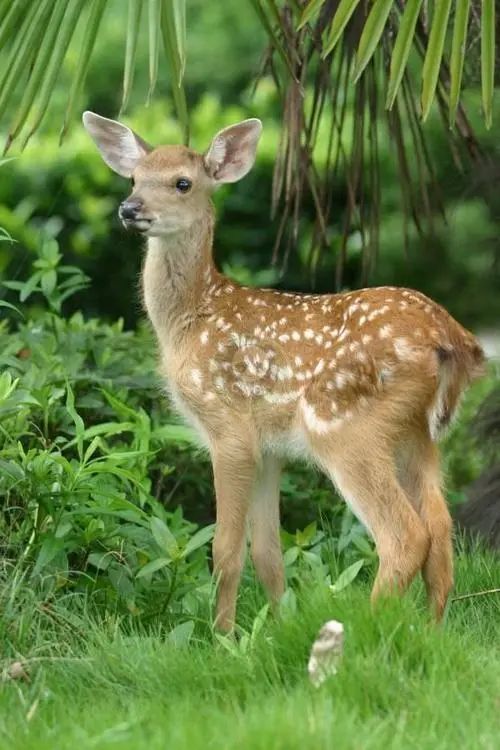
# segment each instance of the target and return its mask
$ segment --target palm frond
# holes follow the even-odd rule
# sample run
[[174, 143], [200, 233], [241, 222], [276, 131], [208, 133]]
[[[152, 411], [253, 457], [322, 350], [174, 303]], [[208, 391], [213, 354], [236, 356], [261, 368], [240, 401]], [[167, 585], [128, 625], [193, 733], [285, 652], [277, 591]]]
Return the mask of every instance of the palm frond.
[[[397, 31], [397, 40], [392, 49], [390, 60], [390, 72], [386, 101], [386, 105], [389, 110], [394, 104], [412, 47], [416, 44], [416, 22], [424, 13], [432, 19], [427, 37], [421, 81], [422, 93], [422, 116], [425, 120], [434, 101], [447, 37], [454, 17], [452, 61], [453, 85], [450, 101], [450, 123], [454, 125], [461, 84], [461, 74], [468, 35], [472, 34], [468, 26], [470, 0], [428, 0], [422, 8], [422, 0], [375, 0], [371, 3], [354, 0], [309, 0], [298, 14], [297, 28], [309, 27], [313, 31], [316, 19], [328, 17], [327, 23], [323, 23], [323, 41], [321, 54], [325, 57], [333, 52], [343, 35], [347, 34], [355, 16], [359, 21], [362, 8], [362, 29], [354, 46], [355, 60], [353, 72], [354, 82], [358, 81], [380, 42], [382, 35], [392, 35]], [[495, 64], [495, 0], [474, 0], [481, 20], [481, 50], [483, 109], [487, 126], [491, 127]], [[297, 3], [285, 1], [281, 7], [294, 7]], [[271, 42], [276, 36], [276, 29], [272, 29]], [[266, 0], [262, 0], [261, 5], [266, 6]]]
[[[76, 29], [81, 28], [83, 33], [76, 67], [73, 73], [61, 135], [62, 140], [74, 115], [78, 100], [92, 60], [92, 55], [100, 34], [111, 0], [29, 0], [0, 0], [0, 46], [2, 63], [0, 77], [0, 118], [4, 115], [17, 92], [21, 93], [20, 102], [9, 127], [5, 152], [21, 134], [23, 147], [40, 126], [53, 95], [59, 74], [71, 49], [76, 43]], [[150, 71], [149, 101], [156, 87], [160, 44], [161, 37], [169, 68], [173, 97], [186, 142], [189, 135], [188, 118], [183, 83], [186, 59], [185, 44], [186, 31], [185, 12], [185, 0], [129, 0], [128, 21], [124, 29], [125, 47], [122, 111], [127, 105], [132, 88], [141, 17], [146, 3], [148, 7]]]
[[[462, 169], [467, 158], [481, 159], [480, 149], [460, 100], [459, 60], [463, 63], [463, 29], [468, 33], [466, 8], [452, 15], [452, 0], [424, 3], [420, 0], [375, 0], [371, 3], [342, 0], [312, 0], [304, 5], [291, 0], [282, 0], [278, 20], [271, 11], [270, 0], [259, 0], [260, 11], [275, 20], [266, 59], [283, 101], [283, 133], [276, 164], [273, 191], [273, 214], [282, 209], [274, 255], [285, 265], [298, 230], [298, 203], [307, 192], [312, 198], [316, 212], [316, 226], [312, 237], [309, 258], [312, 270], [317, 267], [325, 248], [336, 253], [336, 286], [342, 283], [349, 244], [356, 236], [363, 247], [362, 274], [366, 281], [377, 257], [381, 184], [379, 153], [383, 129], [387, 129], [395, 151], [403, 212], [403, 246], [407, 247], [412, 224], [421, 236], [434, 232], [437, 217], [444, 218], [444, 209], [422, 122], [436, 101], [456, 164]], [[347, 179], [345, 208], [338, 230], [332, 231], [333, 198], [342, 180]], [[328, 154], [321, 164], [316, 164], [316, 135], [329, 119]], [[445, 48], [446, 35], [452, 20], [460, 27], [455, 44], [454, 67], [451, 71]], [[297, 83], [313, 92], [312, 107], [307, 97], [300, 97]], [[270, 65], [276, 37], [281, 48], [275, 65]], [[353, 117], [352, 133], [346, 133], [348, 109]], [[447, 129], [451, 117], [455, 130]], [[286, 56], [287, 66], [278, 64]], [[422, 87], [421, 102], [416, 92]], [[452, 83], [455, 100], [450, 94]]]

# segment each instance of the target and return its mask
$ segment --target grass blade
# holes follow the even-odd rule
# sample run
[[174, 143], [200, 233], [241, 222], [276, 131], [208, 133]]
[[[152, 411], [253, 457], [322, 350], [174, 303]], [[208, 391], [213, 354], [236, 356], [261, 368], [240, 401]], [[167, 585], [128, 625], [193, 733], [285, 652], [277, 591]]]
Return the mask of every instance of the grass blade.
[[297, 28], [298, 31], [311, 20], [316, 17], [320, 10], [326, 0], [310, 0], [302, 12]]
[[49, 101], [54, 89], [56, 81], [69, 45], [79, 18], [84, 6], [85, 0], [73, 0], [71, 4], [67, 5], [67, 9], [50, 59], [37, 101], [37, 109], [27, 134], [23, 142], [22, 146], [23, 150], [29, 140], [39, 127], [46, 113]]
[[375, 0], [372, 8], [369, 14], [363, 29], [356, 54], [356, 60], [353, 75], [353, 81], [357, 82], [370, 60], [379, 42], [393, 4], [393, 0]]
[[449, 126], [453, 127], [456, 117], [460, 94], [463, 69], [465, 58], [465, 49], [470, 8], [470, 0], [457, 0], [455, 10], [455, 15], [453, 33], [450, 67], [450, 85], [449, 108]]
[[74, 113], [76, 102], [88, 72], [90, 57], [92, 53], [100, 26], [102, 17], [108, 0], [93, 0], [89, 12], [85, 28], [82, 44], [75, 74], [73, 78], [59, 141], [61, 143], [67, 131], [67, 129]]
[[489, 129], [492, 123], [492, 109], [494, 85], [495, 59], [495, 7], [494, 0], [482, 0], [481, 27], [481, 71], [482, 93], [483, 108], [486, 122], [486, 127]]
[[33, 65], [33, 68], [14, 121], [8, 133], [7, 143], [10, 144], [15, 139], [23, 125], [32, 107], [48, 64], [56, 42], [57, 36], [64, 14], [67, 4], [66, 0], [56, 0], [52, 15], [47, 26], [47, 30], [42, 39], [38, 53]]
[[161, 18], [161, 5], [160, 0], [149, 0], [148, 9], [149, 54], [149, 87], [146, 104], [149, 105], [156, 86], [158, 71], [159, 49]]
[[440, 0], [434, 4], [434, 11], [429, 39], [423, 66], [421, 103], [422, 111], [422, 119], [425, 121], [429, 113], [434, 97], [438, 80], [447, 28], [448, 28], [448, 21], [451, 5], [451, 0]]
[[323, 58], [333, 51], [351, 17], [359, 4], [359, 0], [341, 0], [332, 22], [330, 29], [324, 41], [324, 49], [322, 55]]
[[406, 66], [413, 41], [415, 28], [422, 4], [422, 0], [408, 0], [399, 24], [399, 30], [391, 57], [389, 82], [386, 103], [386, 110], [392, 107], [401, 83]]
[[122, 101], [120, 111], [120, 115], [124, 110], [128, 103], [133, 80], [137, 47], [143, 3], [143, 0], [129, 0], [126, 44]]
[[186, 102], [181, 73], [182, 67], [178, 43], [173, 6], [170, 0], [163, 0], [161, 18], [161, 29], [164, 48], [170, 68], [172, 83], [171, 87], [178, 118], [182, 129], [184, 142], [188, 145], [189, 139], [189, 125]]

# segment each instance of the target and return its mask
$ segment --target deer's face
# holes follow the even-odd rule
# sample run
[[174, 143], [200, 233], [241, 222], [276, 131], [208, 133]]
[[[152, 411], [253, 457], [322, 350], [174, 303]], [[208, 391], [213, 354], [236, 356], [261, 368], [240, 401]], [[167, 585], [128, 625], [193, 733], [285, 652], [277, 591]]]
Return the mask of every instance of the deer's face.
[[105, 162], [117, 173], [132, 180], [132, 192], [119, 206], [119, 216], [125, 228], [138, 231], [148, 236], [159, 236], [172, 234], [187, 229], [206, 214], [212, 191], [222, 184], [239, 180], [251, 169], [262, 127], [259, 120], [249, 119], [220, 131], [214, 138], [207, 152], [202, 155], [184, 146], [162, 146], [153, 149], [128, 127], [120, 123], [86, 111], [83, 117], [84, 125], [96, 143]]
[[155, 149], [143, 157], [134, 169], [132, 176], [132, 192], [119, 206], [119, 216], [126, 229], [133, 229], [149, 236], [158, 236], [172, 233], [188, 228], [205, 213], [213, 189], [212, 182], [205, 168], [202, 156], [187, 148], [180, 146], [166, 146]]

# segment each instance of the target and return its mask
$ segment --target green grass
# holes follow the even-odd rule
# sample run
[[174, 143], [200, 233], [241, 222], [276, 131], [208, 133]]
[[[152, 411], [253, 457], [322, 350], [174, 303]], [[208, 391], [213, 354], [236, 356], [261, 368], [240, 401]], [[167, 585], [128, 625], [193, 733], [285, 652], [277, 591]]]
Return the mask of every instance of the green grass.
[[[368, 582], [357, 582], [334, 599], [325, 586], [305, 586], [298, 596], [298, 612], [265, 623], [247, 654], [232, 654], [212, 637], [208, 624], [200, 623], [188, 647], [173, 646], [162, 624], [133, 625], [112, 615], [97, 619], [79, 599], [64, 598], [52, 606], [43, 605], [21, 578], [4, 582], [1, 628], [4, 677], [0, 686], [0, 747], [25, 750], [107, 748], [250, 749], [337, 748], [388, 749], [497, 748], [500, 735], [500, 597], [494, 594], [451, 603], [444, 627], [430, 625], [419, 585], [402, 601], [389, 600], [373, 615], [368, 604]], [[345, 652], [340, 671], [317, 690], [310, 685], [305, 671], [311, 642], [323, 622], [334, 617], [345, 625]], [[500, 584], [500, 560], [477, 551], [458, 558], [456, 594], [484, 589]], [[262, 600], [259, 592], [249, 583], [242, 592], [240, 621], [249, 628]], [[30, 680], [5, 679], [5, 669], [15, 658], [23, 658]]]

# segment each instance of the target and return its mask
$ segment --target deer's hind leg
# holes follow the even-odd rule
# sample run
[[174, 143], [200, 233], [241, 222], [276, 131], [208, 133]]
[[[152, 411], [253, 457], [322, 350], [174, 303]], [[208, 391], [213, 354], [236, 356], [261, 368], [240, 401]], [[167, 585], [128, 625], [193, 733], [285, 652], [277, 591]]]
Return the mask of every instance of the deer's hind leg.
[[421, 429], [412, 433], [400, 447], [398, 459], [400, 479], [430, 536], [430, 547], [422, 571], [430, 604], [438, 621], [442, 617], [453, 581], [452, 520], [441, 490], [440, 464], [438, 447], [432, 442], [426, 424]]
[[318, 453], [318, 461], [329, 475], [354, 513], [373, 536], [379, 557], [379, 566], [372, 592], [372, 602], [382, 594], [392, 592], [402, 592], [408, 587], [427, 559], [430, 541], [427, 529], [398, 481], [394, 459], [394, 447], [392, 441], [381, 435], [380, 430], [375, 421], [354, 420], [336, 433], [330, 449], [325, 449], [324, 442]]

